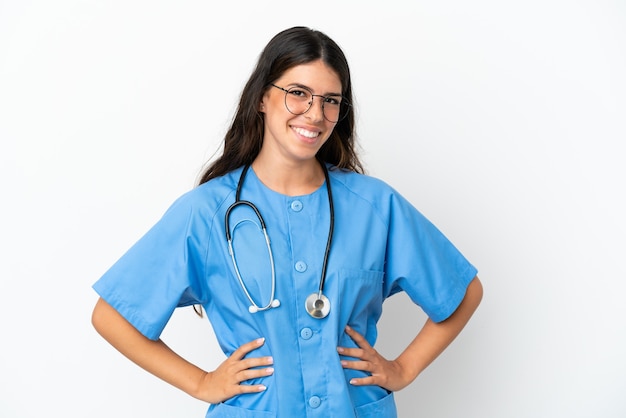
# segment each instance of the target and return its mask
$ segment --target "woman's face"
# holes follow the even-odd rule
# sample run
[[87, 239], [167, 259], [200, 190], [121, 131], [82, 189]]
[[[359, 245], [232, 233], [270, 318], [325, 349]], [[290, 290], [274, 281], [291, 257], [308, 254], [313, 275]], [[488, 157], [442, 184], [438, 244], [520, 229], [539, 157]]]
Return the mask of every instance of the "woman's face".
[[285, 107], [285, 92], [281, 88], [287, 90], [298, 87], [300, 91], [307, 90], [316, 95], [341, 97], [342, 87], [338, 74], [319, 59], [312, 62], [296, 66], [288, 70], [270, 86], [264, 95], [260, 104], [260, 110], [265, 116], [265, 125], [262, 152], [267, 152], [291, 162], [306, 162], [315, 158], [316, 154], [330, 136], [336, 124], [326, 119], [323, 113], [321, 97], [314, 96], [312, 105], [307, 112], [296, 116]]

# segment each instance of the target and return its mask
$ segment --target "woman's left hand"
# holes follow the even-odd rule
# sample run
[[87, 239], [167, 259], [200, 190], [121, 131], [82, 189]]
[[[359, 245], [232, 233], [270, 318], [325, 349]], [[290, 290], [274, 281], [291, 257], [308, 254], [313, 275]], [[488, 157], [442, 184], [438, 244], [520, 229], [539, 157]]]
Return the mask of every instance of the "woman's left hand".
[[348, 326], [345, 331], [360, 348], [337, 347], [338, 353], [343, 356], [359, 359], [354, 361], [346, 360], [341, 361], [343, 368], [363, 371], [368, 372], [370, 376], [359, 378], [353, 378], [350, 382], [354, 386], [377, 385], [391, 391], [397, 391], [407, 386], [414, 379], [405, 374], [405, 369], [401, 366], [397, 360], [390, 361], [381, 356], [368, 342], [363, 336]]

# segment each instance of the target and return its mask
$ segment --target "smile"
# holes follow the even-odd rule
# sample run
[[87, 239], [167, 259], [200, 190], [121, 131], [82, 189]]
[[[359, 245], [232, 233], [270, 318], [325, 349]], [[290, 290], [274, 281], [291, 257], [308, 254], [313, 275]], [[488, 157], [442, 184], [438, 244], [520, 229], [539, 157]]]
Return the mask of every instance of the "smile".
[[315, 132], [307, 130], [302, 128], [297, 127], [293, 127], [294, 131], [300, 135], [301, 135], [308, 138], [316, 138], [318, 135], [319, 137], [320, 132]]

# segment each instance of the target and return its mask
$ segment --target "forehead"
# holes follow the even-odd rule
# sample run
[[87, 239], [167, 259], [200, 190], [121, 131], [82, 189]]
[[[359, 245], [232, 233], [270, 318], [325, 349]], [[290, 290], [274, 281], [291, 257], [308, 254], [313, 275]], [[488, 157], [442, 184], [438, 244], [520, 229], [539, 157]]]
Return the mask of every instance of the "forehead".
[[317, 60], [310, 63], [302, 64], [295, 66], [284, 72], [282, 76], [276, 81], [287, 85], [292, 84], [297, 84], [304, 85], [310, 88], [315, 92], [326, 93], [342, 93], [342, 87], [340, 79], [337, 73], [330, 67], [321, 60]]

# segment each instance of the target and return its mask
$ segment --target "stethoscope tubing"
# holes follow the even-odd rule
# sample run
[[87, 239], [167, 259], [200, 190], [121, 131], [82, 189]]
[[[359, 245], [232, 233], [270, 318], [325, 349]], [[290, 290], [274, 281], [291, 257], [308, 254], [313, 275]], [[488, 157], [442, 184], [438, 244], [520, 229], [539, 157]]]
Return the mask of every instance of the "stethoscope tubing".
[[[248, 201], [239, 200], [232, 204], [227, 210], [225, 217], [225, 224], [228, 249], [235, 271], [238, 280], [240, 285], [251, 304], [248, 310], [252, 313], [266, 310], [272, 307], [277, 307], [280, 303], [274, 298], [275, 292], [275, 265], [269, 237], [266, 228], [264, 220], [260, 212], [255, 205]], [[238, 263], [236, 262], [235, 255], [232, 244], [232, 237], [230, 233], [230, 212], [237, 207], [242, 205], [250, 207], [256, 214], [260, 222], [262, 231], [265, 239], [270, 260], [271, 272], [271, 294], [269, 302], [264, 306], [258, 306], [250, 294], [245, 284], [238, 268]]]
[[[240, 199], [241, 190], [248, 170], [251, 165], [246, 165], [243, 169], [237, 186], [235, 202], [228, 207], [225, 214], [225, 233], [229, 252], [238, 281], [246, 296], [250, 303], [249, 311], [253, 313], [266, 310], [280, 305], [280, 301], [274, 298], [276, 285], [275, 266], [271, 245], [264, 219], [257, 207], [252, 202]], [[260, 227], [264, 235], [270, 260], [271, 270], [271, 294], [269, 302], [263, 306], [258, 306], [250, 294], [241, 276], [236, 259], [232, 243], [232, 237], [230, 227], [230, 216], [232, 211], [239, 206], [246, 206], [253, 210], [260, 223]], [[328, 236], [324, 254], [321, 277], [317, 293], [310, 294], [305, 303], [306, 309], [312, 317], [320, 319], [326, 317], [330, 309], [330, 302], [323, 294], [328, 264], [328, 260], [331, 248], [334, 229], [334, 206], [330, 181], [327, 166], [321, 161], [319, 161], [324, 173], [328, 197], [330, 217]]]
[[328, 263], [328, 259], [330, 252], [333, 237], [334, 229], [334, 206], [331, 187], [328, 171], [325, 164], [321, 163], [323, 170], [325, 178], [327, 189], [329, 207], [330, 217], [329, 226], [329, 230], [324, 256], [322, 270], [322, 275], [321, 275], [318, 293], [318, 297], [321, 299], [323, 295], [323, 290], [325, 282]]

